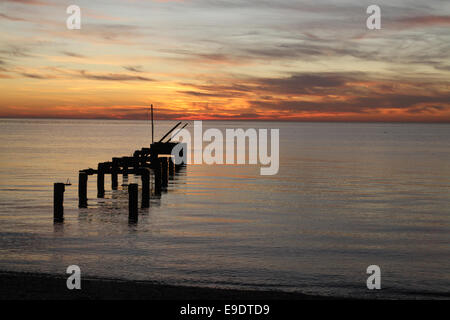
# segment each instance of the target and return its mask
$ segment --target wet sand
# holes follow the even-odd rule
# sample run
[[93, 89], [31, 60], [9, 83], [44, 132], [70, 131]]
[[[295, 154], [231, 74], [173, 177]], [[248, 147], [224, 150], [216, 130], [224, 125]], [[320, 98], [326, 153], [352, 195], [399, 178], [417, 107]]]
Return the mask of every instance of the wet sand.
[[100, 300], [122, 299], [131, 300], [246, 300], [315, 300], [332, 299], [328, 297], [313, 296], [300, 293], [290, 293], [275, 291], [262, 291], [222, 289], [167, 285], [146, 281], [132, 281], [112, 279], [102, 279], [96, 278], [82, 279], [81, 290], [68, 290], [66, 286], [66, 280], [68, 276], [46, 274], [28, 273], [0, 272], [0, 300], [64, 300], [77, 299]]

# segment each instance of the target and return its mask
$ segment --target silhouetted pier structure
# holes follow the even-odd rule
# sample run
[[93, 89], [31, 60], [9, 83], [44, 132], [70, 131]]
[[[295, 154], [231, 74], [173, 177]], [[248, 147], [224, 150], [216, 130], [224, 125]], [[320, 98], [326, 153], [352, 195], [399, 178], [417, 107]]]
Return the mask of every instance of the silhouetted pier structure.
[[[78, 195], [79, 201], [79, 208], [88, 208], [87, 188], [88, 182], [88, 176], [97, 175], [97, 198], [104, 198], [105, 194], [105, 175], [111, 175], [111, 190], [118, 190], [118, 176], [121, 175], [125, 178], [130, 174], [141, 177], [142, 189], [141, 204], [141, 208], [149, 208], [152, 191], [155, 197], [160, 197], [163, 191], [167, 190], [169, 179], [173, 178], [176, 171], [181, 167], [187, 165], [183, 159], [181, 164], [176, 165], [172, 153], [173, 148], [181, 143], [170, 142], [171, 138], [165, 142], [162, 141], [182, 123], [180, 122], [170, 130], [157, 142], [153, 142], [149, 148], [144, 148], [134, 151], [133, 156], [114, 157], [110, 161], [98, 163], [97, 169], [90, 168], [79, 171]], [[138, 185], [133, 183], [128, 185], [129, 201], [129, 218], [130, 222], [137, 222], [138, 218]], [[64, 185], [59, 183], [55, 184], [54, 199], [54, 221], [63, 221], [63, 201]], [[184, 159], [183, 152], [187, 146], [181, 144], [180, 148], [179, 156]], [[152, 126], [152, 142], [153, 140], [153, 124]]]
[[168, 177], [174, 174], [176, 169], [185, 164], [176, 165], [170, 152], [178, 143], [157, 143], [148, 148], [143, 148], [134, 152], [132, 157], [128, 156], [117, 158], [112, 158], [112, 161], [98, 163], [97, 169], [90, 168], [79, 171], [79, 203], [82, 208], [85, 204], [87, 181], [87, 176], [93, 175], [97, 175], [97, 198], [103, 198], [105, 193], [105, 182], [104, 175], [111, 174], [111, 190], [117, 190], [118, 186], [118, 177], [121, 173], [124, 177], [130, 174], [142, 176], [143, 183], [147, 180], [147, 175], [153, 172], [155, 179], [155, 185], [167, 186]]

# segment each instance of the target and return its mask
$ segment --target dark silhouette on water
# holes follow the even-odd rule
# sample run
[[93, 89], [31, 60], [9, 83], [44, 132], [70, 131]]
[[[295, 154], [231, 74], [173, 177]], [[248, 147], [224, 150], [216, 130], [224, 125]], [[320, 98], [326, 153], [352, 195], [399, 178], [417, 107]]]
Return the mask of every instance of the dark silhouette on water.
[[63, 205], [65, 188], [65, 184], [63, 183], [54, 183], [54, 222], [59, 223], [59, 222], [63, 222], [64, 218], [63, 219], [64, 213], [64, 209]]
[[[104, 178], [104, 174], [111, 174], [111, 188], [115, 191], [118, 187], [118, 174], [125, 176], [129, 174], [140, 175], [142, 183], [142, 207], [145, 208], [149, 207], [149, 202], [151, 190], [150, 185], [150, 174], [152, 171], [154, 178], [154, 196], [160, 196], [162, 191], [167, 189], [169, 177], [173, 177], [175, 170], [186, 164], [184, 162], [179, 165], [175, 165], [171, 155], [172, 149], [179, 143], [167, 142], [162, 141], [182, 123], [180, 122], [175, 126], [156, 143], [151, 144], [150, 148], [143, 148], [134, 152], [132, 157], [127, 156], [118, 158], [112, 158], [112, 161], [108, 162], [99, 163], [97, 170], [90, 168], [79, 171], [79, 207], [83, 208], [87, 207], [87, 176], [97, 174], [97, 198], [103, 198], [105, 193]], [[184, 155], [180, 154], [181, 158]]]
[[[105, 193], [104, 178], [105, 174], [111, 174], [111, 186], [112, 190], [118, 190], [118, 175], [122, 174], [125, 181], [128, 174], [132, 174], [141, 176], [142, 186], [141, 208], [149, 208], [150, 204], [151, 190], [154, 189], [153, 196], [160, 197], [163, 191], [167, 190], [169, 179], [174, 177], [175, 171], [187, 164], [183, 160], [181, 164], [175, 164], [172, 158], [172, 149], [180, 143], [170, 142], [172, 138], [182, 130], [180, 130], [167, 141], [163, 140], [172, 133], [182, 122], [179, 122], [172, 128], [156, 143], [153, 142], [153, 106], [151, 107], [152, 117], [152, 143], [149, 148], [143, 148], [134, 152], [133, 156], [115, 157], [111, 161], [98, 163], [97, 170], [91, 168], [80, 170], [78, 188], [79, 208], [88, 208], [87, 188], [88, 176], [97, 174], [97, 198], [104, 198]], [[62, 222], [64, 211], [63, 204], [65, 185], [64, 183], [55, 183], [54, 190], [54, 222]], [[136, 223], [138, 219], [138, 185], [136, 184], [128, 184], [129, 194], [129, 220]], [[184, 159], [183, 154], [186, 148], [186, 144], [181, 143], [182, 147], [180, 153], [180, 157]], [[151, 189], [151, 176], [152, 172], [154, 177], [154, 185]], [[185, 124], [182, 129], [188, 125]]]
[[132, 223], [137, 223], [138, 219], [138, 184], [131, 184], [128, 186], [129, 198], [129, 222]]
[[88, 174], [84, 172], [79, 172], [79, 182], [78, 186], [79, 204], [79, 208], [87, 208], [87, 188]]

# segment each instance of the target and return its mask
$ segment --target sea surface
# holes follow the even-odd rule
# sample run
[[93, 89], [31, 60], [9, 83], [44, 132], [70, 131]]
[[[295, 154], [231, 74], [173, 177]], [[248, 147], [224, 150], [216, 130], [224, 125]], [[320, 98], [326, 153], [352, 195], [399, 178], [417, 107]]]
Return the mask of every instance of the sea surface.
[[[203, 121], [203, 128], [217, 128], [225, 132], [225, 128], [278, 128], [280, 133], [280, 167], [277, 176], [260, 176], [260, 165], [190, 165], [178, 172], [161, 198], [153, 198], [149, 209], [140, 210], [138, 224], [128, 224], [127, 188], [119, 176], [119, 190], [111, 191], [110, 176], [105, 178], [106, 198], [96, 199], [96, 176], [89, 176], [88, 188], [89, 208], [78, 210], [77, 189], [78, 170], [97, 166], [98, 162], [109, 161], [113, 157], [131, 155], [134, 150], [149, 146], [151, 139], [150, 127], [147, 121], [75, 120], [34, 120], [0, 119], [0, 270], [64, 274], [69, 265], [80, 265], [82, 276], [91, 277], [148, 280], [170, 284], [243, 289], [297, 291], [305, 293], [336, 296], [378, 298], [447, 298], [450, 291], [450, 124], [396, 124]], [[73, 182], [65, 191], [65, 220], [63, 224], [53, 224], [53, 182]], [[369, 291], [366, 286], [368, 265], [378, 265], [381, 269], [381, 291]], [[157, 121], [155, 136], [159, 139], [176, 121]], [[140, 178], [130, 175], [124, 183], [139, 182]]]

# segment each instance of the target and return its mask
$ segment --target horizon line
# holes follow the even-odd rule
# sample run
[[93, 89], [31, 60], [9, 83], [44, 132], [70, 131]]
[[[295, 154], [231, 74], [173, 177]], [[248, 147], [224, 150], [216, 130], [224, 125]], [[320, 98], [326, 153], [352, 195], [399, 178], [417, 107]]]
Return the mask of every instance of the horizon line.
[[[161, 119], [155, 119], [155, 121], [228, 121], [251, 122], [291, 122], [314, 123], [398, 123], [409, 124], [407, 123], [416, 124], [450, 124], [450, 120], [441, 120], [443, 121], [435, 120], [431, 121], [417, 120], [341, 120], [337, 119], [333, 120], [327, 119], [328, 120], [312, 119], [236, 119], [232, 118], [216, 119], [204, 118], [194, 119], [172, 118], [165, 118]], [[18, 116], [0, 116], [0, 119], [27, 120], [93, 120], [122, 121], [150, 121], [147, 119], [140, 119], [103, 117], [94, 118], [72, 117], [32, 117], [26, 116], [22, 117]]]

